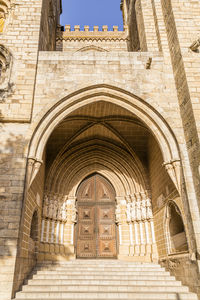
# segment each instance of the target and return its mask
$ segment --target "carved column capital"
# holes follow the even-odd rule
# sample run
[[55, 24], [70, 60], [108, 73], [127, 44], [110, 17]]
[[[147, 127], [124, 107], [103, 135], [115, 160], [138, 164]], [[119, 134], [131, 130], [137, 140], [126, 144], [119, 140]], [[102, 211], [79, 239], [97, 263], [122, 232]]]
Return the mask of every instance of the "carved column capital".
[[181, 164], [180, 159], [174, 159], [168, 162], [164, 162], [163, 165], [168, 173], [174, 184], [176, 188], [180, 195], [181, 185]]
[[28, 160], [27, 177], [27, 181], [28, 187], [29, 189], [31, 185], [37, 174], [39, 170], [41, 165], [42, 165], [43, 161], [42, 161], [38, 159], [33, 157], [29, 157]]

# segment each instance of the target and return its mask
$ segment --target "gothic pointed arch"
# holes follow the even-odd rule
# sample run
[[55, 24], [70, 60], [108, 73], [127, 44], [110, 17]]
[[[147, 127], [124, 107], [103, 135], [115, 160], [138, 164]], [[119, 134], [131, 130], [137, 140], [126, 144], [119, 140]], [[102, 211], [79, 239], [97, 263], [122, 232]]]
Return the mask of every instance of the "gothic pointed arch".
[[29, 148], [29, 158], [32, 160], [30, 173], [28, 181], [29, 181], [29, 186], [37, 173], [38, 167], [41, 163], [42, 159], [42, 155], [46, 144], [49, 137], [58, 124], [72, 112], [91, 103], [97, 103], [101, 101], [114, 104], [128, 111], [135, 116], [145, 124], [153, 134], [159, 145], [162, 153], [167, 170], [178, 191], [180, 190], [180, 162], [179, 151], [176, 139], [170, 127], [158, 111], [157, 111], [150, 105], [134, 94], [117, 87], [103, 84], [87, 87], [70, 94], [56, 103], [53, 107], [46, 109], [46, 113], [36, 122], [37, 126], [34, 131]]
[[170, 254], [184, 252], [188, 251], [188, 245], [183, 217], [180, 209], [176, 203], [176, 202], [171, 200], [167, 203], [166, 207], [165, 226], [166, 240], [167, 244], [168, 254]]

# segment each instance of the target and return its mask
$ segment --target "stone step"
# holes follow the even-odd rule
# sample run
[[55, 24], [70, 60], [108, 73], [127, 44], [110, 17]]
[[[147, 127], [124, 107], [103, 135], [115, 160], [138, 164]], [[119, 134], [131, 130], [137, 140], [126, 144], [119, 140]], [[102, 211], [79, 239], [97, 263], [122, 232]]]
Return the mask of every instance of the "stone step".
[[[140, 275], [157, 276], [167, 274], [165, 275], [170, 275], [170, 273], [169, 272], [161, 271], [150, 271], [152, 270], [145, 271], [147, 270], [141, 271], [128, 271], [130, 270], [125, 271], [127, 272], [118, 270], [119, 271], [106, 271], [106, 275], [114, 276], [115, 275], [123, 276], [126, 275], [136, 275], [134, 276]], [[81, 271], [68, 270], [64, 271], [56, 271], [58, 270], [52, 271], [44, 270], [37, 271], [38, 276], [39, 275], [54, 275], [52, 274], [57, 275], [78, 275], [81, 273], [85, 275], [98, 275], [103, 273], [98, 270], [85, 270], [81, 272]]]
[[90, 268], [80, 269], [74, 269], [72, 268], [63, 270], [59, 269], [50, 269], [47, 268], [43, 269], [39, 269], [33, 270], [38, 273], [38, 274], [44, 272], [48, 272], [52, 274], [56, 272], [61, 274], [64, 273], [68, 273], [70, 274], [79, 272], [84, 273], [108, 273], [116, 273], [120, 272], [120, 274], [124, 274], [135, 273], [135, 274], [143, 272], [149, 273], [149, 272], [153, 273], [157, 274], [155, 273], [161, 274], [167, 272], [163, 269], [141, 269], [127, 269], [125, 270], [120, 268], [118, 269], [114, 269], [110, 268], [106, 269]]
[[23, 291], [26, 292], [34, 292], [32, 293], [41, 292], [64, 292], [62, 293], [69, 292], [149, 292], [159, 292], [157, 291], [164, 292], [189, 292], [188, 287], [184, 286], [164, 286], [156, 285], [152, 286], [140, 285], [135, 286], [121, 285], [116, 286], [114, 285], [103, 285], [95, 284], [97, 285], [92, 284], [88, 285], [86, 284], [80, 285], [79, 285], [78, 281], [77, 284], [73, 285], [46, 285], [48, 286], [41, 285], [37, 286], [25, 285], [23, 287]]
[[157, 263], [143, 262], [135, 262], [125, 261], [116, 259], [112, 260], [114, 259], [86, 259], [88, 260], [82, 259], [74, 259], [76, 260], [64, 261], [50, 261], [46, 260], [42, 262], [39, 262], [38, 265], [46, 266], [47, 265], [81, 265], [79, 264], [86, 265], [90, 264], [94, 265], [98, 265], [102, 264], [111, 265], [140, 265], [153, 266], [151, 265], [161, 266]]
[[139, 300], [189, 300], [198, 300], [197, 295], [189, 292], [189, 288], [184, 286], [172, 276], [157, 264], [150, 264], [134, 263], [122, 264], [117, 261], [103, 261], [86, 261], [79, 263], [81, 261], [50, 264], [41, 264], [36, 267], [30, 278], [25, 282], [28, 284], [23, 286], [22, 291], [16, 294], [16, 299], [29, 300], [79, 300], [93, 299], [104, 300], [108, 299], [115, 300], [126, 300], [130, 299]]
[[124, 281], [125, 280], [147, 280], [151, 279], [156, 280], [164, 280], [166, 281], [171, 280], [175, 280], [175, 277], [171, 276], [168, 274], [164, 273], [161, 275], [156, 276], [158, 275], [151, 276], [142, 274], [138, 275], [123, 275], [123, 277], [120, 275], [116, 275], [116, 274], [111, 276], [106, 274], [107, 275], [99, 275], [101, 274], [95, 275], [90, 275], [92, 274], [86, 275], [84, 274], [82, 275], [80, 275], [80, 273], [76, 275], [73, 274], [69, 275], [61, 274], [63, 275], [53, 274], [41, 274], [43, 275], [37, 274], [35, 274], [31, 277], [35, 280], [41, 281], [42, 280], [57, 280], [55, 279], [62, 280], [82, 280], [80, 279], [87, 280], [120, 280], [122, 277]]
[[46, 292], [40, 293], [35, 293], [21, 292], [17, 293], [16, 299], [42, 300], [47, 299], [47, 298], [53, 300], [67, 300], [75, 300], [82, 299], [80, 300], [87, 299], [92, 299], [105, 300], [110, 299], [114, 300], [115, 299], [122, 300], [122, 299], [126, 300], [130, 299], [139, 300], [170, 300], [168, 299], [175, 300], [198, 300], [197, 296], [195, 294], [191, 293], [180, 293], [176, 292], [172, 293], [152, 292], [154, 293], [147, 291], [149, 292], [134, 292], [128, 293], [114, 292], [108, 293], [110, 292], [88, 292], [78, 293], [70, 292], [66, 293], [58, 292], [44, 293]]
[[120, 279], [120, 280], [113, 279], [113, 280], [103, 278], [101, 279], [94, 279], [90, 280], [84, 279], [73, 279], [75, 280], [70, 279], [66, 280], [52, 279], [43, 279], [42, 281], [37, 279], [28, 280], [28, 282], [27, 282], [29, 286], [45, 286], [60, 285], [58, 286], [67, 285], [75, 285], [78, 283], [79, 287], [81, 285], [114, 285], [112, 286], [119, 285], [125, 285], [129, 286], [132, 285], [141, 286], [139, 285], [154, 286], [181, 286], [181, 281], [169, 280], [154, 279], [150, 278], [146, 279], [124, 280]]
[[153, 266], [150, 268], [151, 267], [141, 266], [102, 266], [87, 266], [89, 265], [82, 266], [74, 265], [76, 266], [71, 265], [67, 266], [67, 265], [65, 266], [51, 266], [41, 267], [37, 267], [36, 270], [46, 270], [51, 271], [58, 270], [56, 271], [75, 270], [79, 270], [77, 271], [84, 270], [84, 271], [87, 270], [89, 271], [94, 270], [106, 271], [111, 270], [115, 271], [120, 269], [121, 270], [125, 271], [144, 270], [153, 270], [157, 271], [161, 270], [165, 271], [165, 269], [160, 267]]
[[110, 264], [109, 263], [93, 264], [92, 263], [88, 264], [87, 261], [85, 264], [81, 263], [75, 263], [57, 264], [38, 264], [36, 268], [44, 268], [50, 266], [48, 267], [55, 268], [64, 268], [65, 270], [66, 266], [68, 269], [69, 267], [74, 268], [83, 268], [87, 267], [92, 268], [101, 268], [101, 267], [105, 268], [109, 267], [110, 268], [139, 268], [151, 268], [160, 269], [161, 267], [160, 265], [156, 264], [136, 264], [132, 263], [126, 264], [118, 264], [114, 263]]

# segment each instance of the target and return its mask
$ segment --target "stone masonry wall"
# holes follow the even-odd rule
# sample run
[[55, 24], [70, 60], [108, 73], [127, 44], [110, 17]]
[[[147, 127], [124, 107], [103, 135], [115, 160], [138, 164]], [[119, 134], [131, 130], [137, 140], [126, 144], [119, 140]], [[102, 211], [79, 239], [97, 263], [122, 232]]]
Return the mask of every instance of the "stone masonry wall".
[[[43, 197], [44, 189], [44, 182], [45, 176], [44, 178], [45, 165], [43, 164], [40, 169], [36, 177], [27, 193], [26, 200], [24, 204], [24, 210], [22, 216], [21, 229], [21, 233], [19, 239], [18, 256], [16, 262], [14, 281], [13, 290], [13, 297], [15, 292], [15, 291], [19, 290], [24, 280], [29, 274], [35, 265], [36, 264], [40, 239], [41, 231], [41, 213]], [[32, 241], [30, 240], [31, 224], [33, 215], [35, 211], [37, 211], [38, 219], [38, 240], [35, 244], [35, 250], [31, 249]]]
[[0, 35], [0, 44], [4, 46], [11, 55], [11, 75], [9, 85], [1, 92], [0, 101], [0, 119], [1, 123], [0, 132], [1, 149], [0, 154], [0, 207], [1, 212], [0, 245], [0, 267], [1, 271], [0, 278], [1, 282], [0, 299], [10, 299], [13, 285], [19, 234], [24, 192], [26, 165], [26, 159], [24, 152], [28, 142], [26, 134], [28, 125], [25, 123], [30, 121], [34, 94], [34, 85], [37, 65], [38, 47], [40, 24], [42, 0], [16, 0], [11, 3], [11, 10], [9, 18], [3, 31]]
[[[195, 254], [199, 258], [200, 241], [199, 208], [195, 201], [200, 198], [199, 173], [200, 156], [199, 137], [200, 124], [198, 120], [199, 114], [199, 53], [193, 53], [188, 49], [191, 44], [199, 36], [199, 1], [195, 0], [184, 1], [172, 0], [136, 1], [136, 13], [138, 20], [140, 43], [145, 46], [141, 49], [148, 52], [125, 52], [125, 42], [109, 42], [109, 49], [114, 49], [117, 44], [118, 52], [98, 52], [94, 42], [93, 49], [90, 53], [72, 53], [66, 48], [66, 52], [38, 52], [41, 20], [42, 0], [16, 0], [12, 9], [10, 20], [5, 29], [0, 35], [1, 43], [10, 51], [12, 58], [11, 88], [1, 94], [0, 120], [2, 121], [0, 135], [1, 144], [0, 153], [0, 208], [1, 212], [0, 243], [0, 252], [1, 284], [0, 299], [6, 300], [11, 297], [12, 286], [14, 281], [13, 293], [18, 289], [35, 262], [34, 257], [29, 257], [28, 240], [32, 216], [35, 208], [40, 212], [38, 201], [43, 199], [42, 190], [37, 188], [44, 179], [44, 168], [39, 174], [23, 204], [26, 166], [27, 162], [25, 153], [31, 136], [29, 122], [34, 129], [38, 124], [36, 118], [42, 117], [47, 106], [51, 107], [57, 102], [71, 92], [91, 85], [104, 83], [120, 87], [139, 96], [161, 114], [171, 127], [180, 147], [180, 154], [183, 166], [184, 179], [182, 183], [184, 212], [191, 226], [187, 228], [192, 245], [191, 249], [195, 249], [196, 242], [198, 253], [194, 252], [183, 258], [164, 259], [165, 252], [160, 252], [163, 256], [163, 264], [182, 279], [187, 285], [194, 286], [198, 292], [198, 271]], [[41, 49], [53, 49], [54, 41], [41, 37]], [[83, 48], [85, 44], [66, 43], [67, 47], [76, 46], [77, 50]], [[43, 31], [47, 30], [48, 24], [46, 14]], [[157, 230], [162, 222], [157, 217]], [[152, 59], [149, 70], [146, 64]], [[163, 220], [164, 213], [160, 212], [160, 219]], [[183, 269], [182, 263], [187, 264], [188, 268]], [[43, 12], [47, 13], [46, 5]]]
[[2, 34], [0, 34], [1, 44], [5, 46], [11, 53], [13, 61], [11, 79], [11, 83], [12, 89], [2, 95], [0, 100], [1, 104], [0, 112], [1, 110], [0, 119], [2, 121], [29, 121], [31, 117], [32, 105], [34, 94], [34, 87], [38, 53], [38, 45], [40, 28], [40, 24], [42, 0], [21, 0], [15, 2], [9, 24], [7, 26]]
[[0, 137], [1, 142], [0, 159], [0, 217], [1, 221], [0, 234], [0, 278], [1, 282], [0, 299], [9, 299], [11, 296], [13, 281], [14, 277], [15, 263], [17, 252], [19, 229], [23, 198], [26, 164], [26, 159], [24, 156], [24, 149], [26, 142], [24, 136], [27, 126], [22, 124], [1, 124]]

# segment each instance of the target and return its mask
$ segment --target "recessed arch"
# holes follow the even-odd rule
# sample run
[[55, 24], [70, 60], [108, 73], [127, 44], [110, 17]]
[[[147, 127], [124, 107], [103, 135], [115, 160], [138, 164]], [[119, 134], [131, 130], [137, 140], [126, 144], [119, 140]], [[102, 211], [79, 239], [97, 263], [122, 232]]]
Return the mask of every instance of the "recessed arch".
[[184, 252], [189, 250], [186, 234], [184, 222], [181, 210], [175, 201], [171, 200], [166, 204], [165, 213], [165, 228], [166, 240], [168, 252], [168, 254], [172, 254], [178, 252]]
[[51, 133], [58, 124], [71, 113], [77, 109], [91, 103], [103, 101], [115, 104], [124, 108], [138, 117], [141, 121], [145, 123], [155, 137], [159, 144], [165, 161], [167, 162], [175, 159], [179, 159], [179, 152], [175, 136], [167, 123], [158, 111], [157, 111], [149, 104], [134, 94], [113, 86], [102, 84], [85, 88], [71, 94], [57, 102], [53, 107], [47, 109], [46, 113], [38, 121], [31, 140], [29, 148], [29, 156], [41, 160], [45, 145]]
[[[127, 190], [129, 193], [140, 192], [143, 190], [148, 190], [148, 182], [146, 174], [146, 170], [142, 167], [142, 163], [138, 164], [138, 159], [136, 159], [136, 156], [133, 156], [122, 148], [107, 141], [101, 141], [97, 139], [92, 140], [85, 142], [80, 145], [75, 146], [70, 150], [66, 151], [62, 150], [58, 157], [54, 162], [48, 174], [46, 184], [47, 188], [53, 190], [58, 193], [61, 192], [61, 187], [69, 187], [71, 178], [73, 178], [74, 174], [86, 166], [97, 163], [100, 163], [102, 167], [102, 171], [107, 165], [114, 172], [118, 174], [118, 176], [130, 179], [128, 184], [127, 182]], [[96, 145], [98, 145], [98, 150], [96, 149]], [[128, 181], [124, 178], [124, 182]], [[65, 174], [70, 174], [68, 176]]]
[[101, 52], [109, 52], [109, 51], [101, 47], [98, 47], [94, 45], [89, 45], [84, 47], [83, 47], [77, 50], [75, 53], [78, 52], [88, 52], [92, 51]]
[[41, 117], [32, 125], [37, 127], [35, 129], [31, 128], [34, 132], [30, 140], [29, 149], [29, 163], [30, 169], [28, 173], [28, 185], [30, 186], [36, 175], [42, 162], [42, 158], [46, 144], [51, 134], [54, 130], [64, 119], [73, 114], [77, 110], [91, 104], [97, 104], [101, 102], [108, 103], [119, 107], [128, 112], [144, 124], [150, 131], [157, 141], [162, 153], [164, 163], [168, 172], [178, 191], [180, 192], [180, 162], [178, 145], [174, 134], [168, 124], [157, 110], [156, 110], [148, 103], [132, 93], [114, 86], [103, 84], [99, 84], [82, 89], [70, 94], [56, 103], [52, 106], [46, 109], [46, 113]]

